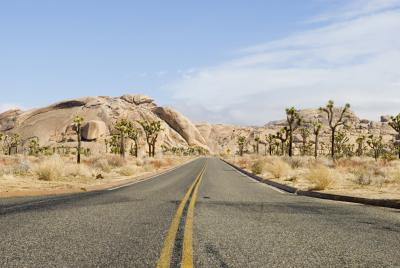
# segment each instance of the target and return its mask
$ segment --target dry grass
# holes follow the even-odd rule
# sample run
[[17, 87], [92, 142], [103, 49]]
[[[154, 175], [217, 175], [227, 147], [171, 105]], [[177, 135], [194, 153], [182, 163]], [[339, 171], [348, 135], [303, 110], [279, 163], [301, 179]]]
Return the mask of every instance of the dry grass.
[[33, 169], [34, 174], [36, 174], [39, 180], [50, 181], [57, 179], [63, 176], [64, 170], [64, 163], [60, 157], [56, 155], [37, 163]]
[[128, 156], [124, 159], [119, 156], [113, 155], [85, 157], [80, 165], [76, 164], [76, 160], [75, 156], [63, 157], [57, 155], [37, 157], [31, 156], [4, 156], [0, 155], [0, 196], [13, 196], [12, 193], [17, 193], [33, 191], [44, 194], [49, 190], [53, 191], [55, 190], [63, 192], [72, 189], [87, 189], [92, 186], [103, 184], [111, 183], [129, 178], [136, 177], [181, 163], [191, 158], [189, 157], [180, 157], [170, 156], [153, 160], [150, 160], [146, 157], [138, 159]]
[[129, 166], [125, 166], [120, 169], [119, 169], [118, 173], [123, 176], [132, 176], [136, 174], [137, 172], [137, 167], [132, 165], [127, 165]]
[[309, 188], [309, 190], [324, 190], [328, 188], [332, 183], [332, 175], [330, 169], [325, 166], [319, 165], [309, 169], [307, 173], [305, 174], [305, 178], [312, 184]]
[[90, 178], [94, 177], [94, 171], [90, 167], [85, 164], [80, 164], [73, 163], [75, 164], [71, 164], [65, 165], [64, 171], [64, 175], [65, 177], [82, 178]]
[[162, 161], [160, 160], [153, 160], [152, 163], [153, 167], [157, 170], [159, 170], [163, 165]]
[[122, 167], [126, 165], [127, 163], [126, 159], [125, 159], [118, 155], [106, 155], [105, 158], [110, 166], [113, 167]]
[[370, 198], [393, 198], [400, 199], [400, 160], [387, 161], [383, 160], [377, 161], [371, 158], [363, 158], [341, 159], [334, 161], [328, 158], [321, 157], [316, 160], [311, 157], [292, 157], [294, 158], [273, 156], [274, 157], [252, 156], [246, 155], [242, 157], [235, 157], [227, 160], [232, 162], [238, 166], [266, 178], [270, 178], [278, 180], [282, 183], [304, 190], [316, 190], [339, 194], [354, 195]]
[[238, 163], [236, 164], [238, 164], [240, 168], [245, 169], [249, 167], [250, 161], [248, 159], [242, 158], [240, 159], [239, 159]]
[[264, 169], [265, 163], [265, 162], [261, 160], [257, 160], [252, 164], [251, 169], [252, 173], [257, 175], [262, 174]]
[[269, 173], [270, 173], [273, 177], [277, 179], [281, 179], [289, 175], [291, 169], [290, 165], [286, 162], [279, 158], [271, 158], [265, 163], [264, 170]]

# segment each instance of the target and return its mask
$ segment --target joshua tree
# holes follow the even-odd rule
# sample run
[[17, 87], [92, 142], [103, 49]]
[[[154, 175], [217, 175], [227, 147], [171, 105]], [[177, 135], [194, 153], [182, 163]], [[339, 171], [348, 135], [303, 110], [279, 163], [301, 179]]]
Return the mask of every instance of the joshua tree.
[[259, 149], [260, 139], [257, 135], [254, 140], [255, 140], [256, 144], [255, 145], [255, 151], [258, 156], [259, 152]]
[[37, 156], [39, 153], [40, 152], [39, 139], [38, 137], [33, 137], [29, 139], [29, 143], [28, 146], [29, 150], [28, 154]]
[[285, 144], [288, 139], [289, 132], [289, 128], [287, 127], [285, 127], [278, 131], [274, 137], [279, 140], [280, 140], [281, 148], [281, 154], [284, 155], [285, 153]]
[[289, 157], [292, 157], [293, 153], [293, 133], [301, 124], [302, 120], [297, 110], [293, 107], [289, 108], [287, 108], [286, 111], [288, 127], [289, 141], [289, 146], [288, 151]]
[[133, 126], [132, 122], [127, 119], [123, 118], [116, 122], [114, 129], [118, 132], [120, 144], [119, 148], [119, 152], [122, 157], [125, 157], [125, 142], [127, 137], [131, 130], [132, 130]]
[[322, 128], [322, 123], [318, 120], [312, 122], [314, 138], [314, 156], [316, 160], [318, 156], [319, 142], [319, 135]]
[[146, 140], [149, 150], [148, 155], [149, 153], [149, 157], [154, 157], [155, 155], [155, 147], [158, 137], [160, 133], [163, 129], [161, 126], [161, 121], [152, 121], [142, 120], [144, 121], [139, 121], [139, 123], [142, 127], [144, 131], [146, 139]]
[[300, 134], [302, 138], [302, 145], [301, 152], [302, 156], [305, 156], [307, 154], [308, 148], [307, 144], [307, 140], [310, 135], [310, 131], [309, 131], [308, 127], [304, 126], [305, 127], [300, 128]]
[[107, 139], [104, 139], [105, 147], [105, 151], [107, 155], [108, 152], [108, 147], [110, 143], [111, 142]]
[[76, 115], [73, 120], [73, 123], [74, 129], [77, 135], [78, 144], [77, 147], [77, 163], [80, 164], [81, 162], [81, 127], [84, 120], [84, 118], [78, 115]]
[[271, 134], [269, 134], [265, 136], [266, 140], [266, 143], [268, 143], [268, 147], [269, 153], [271, 156], [273, 151], [273, 147], [274, 145], [276, 140], [275, 139], [275, 135]]
[[120, 144], [121, 146], [120, 138], [119, 134], [113, 134], [108, 142], [108, 144], [110, 147], [110, 152], [114, 154], [120, 154]]
[[134, 127], [132, 127], [129, 132], [128, 134], [128, 138], [132, 140], [134, 144], [134, 148], [131, 148], [131, 155], [138, 157], [139, 142], [139, 138], [141, 134], [141, 131], [138, 129]]
[[[396, 115], [398, 116], [392, 116], [390, 121], [389, 124], [398, 134], [399, 136], [400, 134], [400, 114]], [[396, 144], [398, 150], [398, 155], [400, 159], [400, 144], [397, 144], [395, 142], [395, 146]]]
[[335, 113], [334, 102], [330, 99], [325, 107], [320, 107], [320, 111], [326, 112], [328, 121], [328, 125], [331, 131], [331, 157], [334, 158], [335, 156], [335, 141], [337, 128], [346, 124], [350, 116], [348, 112], [350, 108], [350, 104], [345, 104], [345, 105], [341, 110], [339, 114], [338, 118], [335, 118]]
[[384, 146], [382, 140], [383, 139], [381, 135], [377, 137], [373, 135], [370, 135], [368, 141], [367, 139], [367, 144], [370, 146], [373, 151], [374, 157], [376, 161], [377, 161], [382, 151]]
[[358, 136], [356, 140], [357, 148], [356, 152], [357, 156], [361, 157], [362, 156], [363, 156], [365, 149], [365, 142], [367, 137], [365, 135], [361, 135], [359, 136]]
[[2, 142], [4, 138], [4, 134], [2, 133], [0, 133], [0, 142]]
[[3, 138], [3, 150], [9, 155], [11, 155], [13, 150], [14, 147], [15, 149], [15, 153], [18, 154], [18, 145], [20, 144], [21, 140], [20, 135], [15, 133], [14, 133], [10, 135], [4, 135]]
[[347, 144], [349, 141], [349, 136], [348, 138], [345, 131], [337, 131], [336, 134], [335, 140], [335, 144], [334, 149], [338, 157], [339, 156], [342, 156], [346, 153], [344, 152], [348, 152], [349, 151], [345, 149], [348, 149]]
[[240, 156], [243, 156], [244, 149], [246, 144], [246, 137], [244, 136], [240, 136], [237, 138], [238, 152]]

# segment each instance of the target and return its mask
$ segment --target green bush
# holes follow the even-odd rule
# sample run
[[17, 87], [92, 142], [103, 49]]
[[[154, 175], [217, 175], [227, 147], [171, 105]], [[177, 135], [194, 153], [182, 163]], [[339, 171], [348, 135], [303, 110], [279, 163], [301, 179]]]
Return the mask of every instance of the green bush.
[[258, 175], [263, 173], [264, 163], [262, 160], [258, 160], [252, 164], [251, 169], [252, 173]]

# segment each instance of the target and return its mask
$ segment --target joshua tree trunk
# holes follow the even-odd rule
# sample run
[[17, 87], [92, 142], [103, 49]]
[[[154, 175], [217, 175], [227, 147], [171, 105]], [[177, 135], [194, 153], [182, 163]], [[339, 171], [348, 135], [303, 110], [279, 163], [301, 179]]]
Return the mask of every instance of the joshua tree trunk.
[[293, 135], [292, 130], [290, 130], [289, 141], [289, 148], [288, 153], [289, 157], [292, 157], [293, 151]]
[[81, 162], [81, 131], [80, 126], [77, 131], [78, 140], [77, 153], [77, 163], [80, 164]]
[[148, 143], [148, 151], [149, 149], [148, 154], [150, 158], [152, 155], [152, 147], [151, 143]]
[[333, 160], [335, 157], [335, 139], [336, 129], [334, 128], [332, 128], [331, 134], [332, 132], [331, 139], [331, 156]]
[[135, 143], [135, 156], [137, 159], [138, 155], [138, 145], [136, 141]]
[[152, 146], [152, 157], [156, 156], [155, 155], [155, 143], [153, 143]]
[[318, 146], [319, 140], [318, 135], [315, 135], [315, 145], [314, 156], [316, 160], [318, 156]]
[[125, 157], [125, 138], [123, 133], [121, 133], [120, 148], [120, 155], [123, 157]]

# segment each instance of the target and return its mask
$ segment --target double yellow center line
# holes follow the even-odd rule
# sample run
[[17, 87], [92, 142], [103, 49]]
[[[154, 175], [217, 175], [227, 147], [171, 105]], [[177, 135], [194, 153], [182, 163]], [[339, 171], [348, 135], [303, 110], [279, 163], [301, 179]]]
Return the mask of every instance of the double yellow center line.
[[182, 253], [182, 257], [181, 268], [189, 268], [193, 267], [193, 225], [194, 209], [197, 197], [197, 195], [207, 164], [207, 159], [202, 169], [186, 193], [177, 210], [172, 222], [165, 241], [164, 244], [159, 261], [158, 260], [157, 268], [169, 268], [171, 261], [175, 242], [180, 222], [183, 215], [184, 210], [185, 206], [189, 199], [191, 197], [187, 212], [185, 225], [184, 232], [184, 236]]

